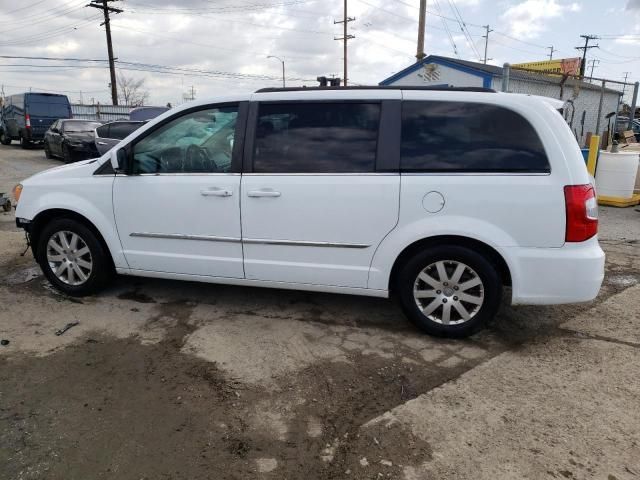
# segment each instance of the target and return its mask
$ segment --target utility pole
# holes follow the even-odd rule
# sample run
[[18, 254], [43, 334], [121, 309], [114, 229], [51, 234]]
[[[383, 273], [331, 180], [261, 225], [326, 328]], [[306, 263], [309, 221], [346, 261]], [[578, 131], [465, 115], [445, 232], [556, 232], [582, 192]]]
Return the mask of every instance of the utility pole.
[[553, 55], [554, 51], [558, 51], [555, 49], [554, 50], [554, 46], [551, 46], [546, 48], [550, 49], [549, 60], [551, 60], [553, 59]]
[[589, 45], [589, 41], [600, 38], [594, 35], [580, 35], [580, 37], [585, 39], [585, 45], [582, 47], [575, 47], [575, 49], [584, 51], [583, 52], [580, 69], [580, 76], [584, 78], [586, 67], [586, 59], [587, 51], [592, 48], [598, 48], [600, 45]]
[[488, 45], [489, 34], [493, 31], [490, 27], [489, 25], [485, 25], [484, 27], [486, 31], [486, 34], [482, 37], [485, 38], [485, 41], [484, 56], [483, 63], [486, 64], [488, 59], [487, 57]]
[[624, 101], [624, 97], [627, 84], [627, 79], [631, 72], [623, 72], [625, 76], [624, 75], [624, 80], [622, 92], [620, 99], [620, 102], [623, 103]]
[[110, 72], [112, 104], [114, 105], [118, 105], [117, 87], [115, 68], [110, 25], [110, 18], [109, 14], [112, 13], [118, 14], [123, 12], [123, 10], [114, 7], [110, 7], [107, 3], [119, 0], [92, 0], [87, 6], [99, 9], [103, 11], [104, 18], [104, 22], [99, 25], [105, 25]]
[[334, 24], [343, 24], [343, 37], [334, 37], [334, 41], [335, 40], [343, 41], [343, 85], [347, 86], [348, 81], [347, 70], [348, 66], [347, 57], [347, 43], [349, 39], [353, 39], [356, 37], [353, 35], [347, 34], [347, 24], [355, 20], [355, 17], [348, 17], [347, 11], [347, 0], [344, 0], [344, 4], [343, 21], [335, 21], [334, 19]]
[[417, 42], [417, 51], [416, 55], [417, 61], [421, 60], [426, 57], [424, 50], [424, 42], [426, 19], [426, 0], [420, 0], [419, 13], [418, 39]]
[[593, 77], [593, 74], [594, 70], [596, 67], [600, 62], [600, 60], [594, 59], [593, 59], [589, 62], [591, 62], [590, 69], [591, 67], [591, 71], [589, 80], [591, 81]]

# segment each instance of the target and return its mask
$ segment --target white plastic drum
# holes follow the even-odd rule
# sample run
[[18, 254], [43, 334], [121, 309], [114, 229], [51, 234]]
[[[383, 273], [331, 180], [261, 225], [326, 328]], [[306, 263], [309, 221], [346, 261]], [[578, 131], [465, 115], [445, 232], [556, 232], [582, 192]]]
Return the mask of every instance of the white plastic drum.
[[596, 173], [596, 187], [598, 196], [602, 196], [615, 197], [627, 199], [633, 196], [636, 177], [639, 166], [639, 158], [640, 154], [637, 152], [614, 153], [601, 151], [599, 156]]

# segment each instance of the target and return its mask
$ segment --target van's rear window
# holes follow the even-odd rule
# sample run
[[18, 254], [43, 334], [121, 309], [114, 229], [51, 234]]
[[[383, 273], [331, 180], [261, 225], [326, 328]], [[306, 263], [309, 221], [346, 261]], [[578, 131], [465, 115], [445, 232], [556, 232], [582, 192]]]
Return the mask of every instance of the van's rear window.
[[548, 159], [541, 141], [533, 127], [526, 119], [514, 111], [494, 105], [463, 102], [429, 101], [408, 101], [403, 103], [402, 127], [401, 170], [408, 172], [413, 171], [436, 172], [500, 172], [545, 173], [550, 171]]
[[55, 118], [68, 118], [70, 115], [69, 106], [62, 104], [33, 102], [29, 102], [27, 110], [30, 116], [35, 117], [39, 116]]

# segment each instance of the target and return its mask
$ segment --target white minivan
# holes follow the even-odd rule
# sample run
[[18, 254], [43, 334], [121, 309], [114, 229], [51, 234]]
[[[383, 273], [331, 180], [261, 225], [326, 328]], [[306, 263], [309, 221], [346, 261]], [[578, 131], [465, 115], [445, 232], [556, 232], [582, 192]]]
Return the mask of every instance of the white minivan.
[[427, 333], [460, 337], [471, 333], [496, 314], [504, 286], [509, 286], [512, 304], [550, 304], [588, 301], [596, 297], [604, 277], [604, 254], [597, 241], [597, 201], [580, 151], [571, 131], [553, 105], [538, 98], [475, 88], [349, 88], [265, 89], [252, 94], [189, 103], [165, 113], [131, 134], [101, 158], [46, 170], [17, 185], [17, 225], [26, 230], [34, 255], [51, 284], [68, 295], [87, 295], [104, 286], [114, 273], [172, 279], [389, 297], [393, 293], [409, 318]]

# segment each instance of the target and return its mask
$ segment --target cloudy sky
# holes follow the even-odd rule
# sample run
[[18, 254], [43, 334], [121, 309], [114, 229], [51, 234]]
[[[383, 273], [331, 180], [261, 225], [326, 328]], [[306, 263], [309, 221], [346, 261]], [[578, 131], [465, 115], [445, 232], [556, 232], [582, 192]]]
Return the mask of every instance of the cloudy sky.
[[[342, 44], [333, 38], [341, 34], [341, 26], [333, 23], [342, 17], [343, 0], [122, 0], [109, 3], [125, 11], [112, 18], [112, 35], [118, 70], [128, 77], [145, 80], [152, 104], [182, 103], [184, 94], [193, 86], [196, 98], [281, 85], [281, 64], [269, 54], [284, 58], [288, 85], [314, 84], [317, 75], [342, 76]], [[541, 60], [548, 56], [550, 46], [555, 47], [554, 57], [573, 57], [581, 54], [573, 48], [583, 43], [580, 34], [598, 34], [600, 48], [589, 51], [589, 58], [598, 60], [594, 75], [621, 80], [628, 71], [630, 81], [640, 80], [640, 0], [497, 0], [428, 0], [425, 52], [476, 61], [484, 51], [483, 25], [490, 24], [489, 57], [496, 64]], [[71, 100], [110, 102], [105, 34], [100, 11], [85, 6], [88, 0], [0, 0], [0, 56], [69, 58], [63, 61], [0, 57], [0, 82], [6, 94], [35, 90], [67, 93]], [[349, 0], [349, 15], [357, 19], [349, 24], [349, 33], [357, 37], [349, 42], [349, 79], [352, 84], [375, 84], [414, 62], [419, 0]], [[98, 60], [91, 62], [74, 59]]]

